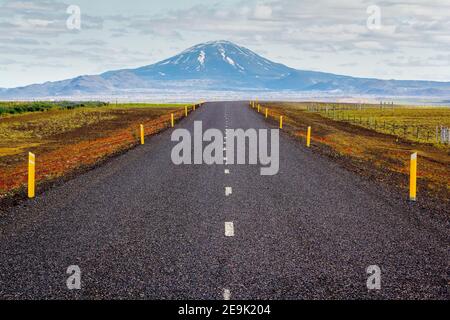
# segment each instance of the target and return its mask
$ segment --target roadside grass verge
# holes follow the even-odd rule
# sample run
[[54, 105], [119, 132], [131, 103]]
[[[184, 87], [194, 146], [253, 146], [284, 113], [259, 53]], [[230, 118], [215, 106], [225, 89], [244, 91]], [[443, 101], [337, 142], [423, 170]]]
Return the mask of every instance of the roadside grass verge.
[[0, 199], [18, 193], [24, 193], [27, 179], [27, 155], [29, 151], [35, 153], [37, 158], [36, 180], [40, 185], [69, 174], [80, 168], [86, 168], [92, 166], [113, 154], [129, 149], [139, 143], [139, 125], [144, 124], [146, 136], [154, 134], [170, 126], [170, 114], [174, 113], [177, 120], [184, 116], [184, 105], [165, 105], [139, 104], [139, 106], [126, 104], [122, 105], [113, 104], [101, 108], [93, 107], [83, 107], [72, 109], [65, 109], [53, 108], [43, 112], [35, 112], [12, 116], [0, 117]]
[[[419, 199], [426, 199], [434, 203], [434, 207], [442, 211], [450, 212], [450, 146], [439, 145], [410, 140], [408, 136], [404, 137], [376, 131], [347, 121], [335, 120], [329, 118], [318, 112], [308, 112], [306, 104], [284, 103], [266, 103], [261, 106], [269, 108], [271, 121], [277, 123], [281, 114], [284, 118], [284, 125], [283, 129], [304, 142], [308, 125], [312, 127], [312, 136], [313, 150], [325, 154], [341, 163], [346, 167], [362, 175], [386, 184], [393, 185], [399, 189], [407, 198], [409, 185], [409, 167], [410, 155], [414, 152], [418, 152], [419, 156], [418, 167], [418, 179]], [[406, 108], [397, 113], [402, 115], [397, 119], [394, 115], [390, 114], [397, 121], [409, 121], [423, 125], [429, 124], [433, 125], [441, 120], [444, 124], [447, 120], [447, 110], [437, 109]], [[370, 110], [370, 115], [378, 114], [374, 111]], [[430, 120], [424, 114], [431, 115]]]

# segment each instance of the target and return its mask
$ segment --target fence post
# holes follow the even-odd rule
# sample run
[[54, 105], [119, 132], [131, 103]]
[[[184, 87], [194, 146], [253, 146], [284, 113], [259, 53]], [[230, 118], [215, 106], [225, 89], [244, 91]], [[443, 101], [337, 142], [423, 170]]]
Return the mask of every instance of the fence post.
[[417, 185], [417, 152], [411, 155], [410, 168], [410, 201], [416, 201]]
[[144, 145], [145, 143], [145, 136], [144, 127], [141, 123], [140, 128], [140, 135], [141, 145]]
[[28, 161], [28, 197], [30, 198], [34, 198], [35, 196], [35, 156], [34, 154], [30, 152], [29, 154]]

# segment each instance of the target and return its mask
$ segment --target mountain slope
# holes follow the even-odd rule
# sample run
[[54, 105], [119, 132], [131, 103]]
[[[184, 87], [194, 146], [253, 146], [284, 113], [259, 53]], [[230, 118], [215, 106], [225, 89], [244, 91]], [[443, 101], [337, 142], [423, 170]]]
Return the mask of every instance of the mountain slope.
[[186, 90], [226, 90], [237, 91], [254, 90], [308, 92], [402, 96], [443, 96], [450, 97], [450, 83], [446, 82], [418, 81], [403, 81], [357, 78], [320, 72], [298, 70], [268, 60], [245, 48], [226, 41], [215, 41], [194, 46], [173, 57], [154, 64], [135, 69], [127, 69], [112, 71], [93, 76], [82, 76], [67, 80], [34, 85], [18, 88], [0, 90], [0, 97], [7, 98], [28, 98], [33, 97], [98, 95], [117, 94], [128, 92], [144, 92], [148, 90], [165, 90], [169, 89]]

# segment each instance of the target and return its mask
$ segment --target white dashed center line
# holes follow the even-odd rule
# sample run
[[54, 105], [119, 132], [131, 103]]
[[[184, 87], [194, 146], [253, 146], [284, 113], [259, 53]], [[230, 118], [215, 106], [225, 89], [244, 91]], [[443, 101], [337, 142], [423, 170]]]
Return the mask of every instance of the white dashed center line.
[[225, 187], [225, 196], [228, 196], [232, 194], [232, 187]]
[[231, 293], [229, 289], [224, 289], [223, 295], [223, 299], [227, 301], [230, 300], [231, 296]]
[[233, 222], [225, 222], [225, 236], [228, 237], [234, 237], [234, 226]]

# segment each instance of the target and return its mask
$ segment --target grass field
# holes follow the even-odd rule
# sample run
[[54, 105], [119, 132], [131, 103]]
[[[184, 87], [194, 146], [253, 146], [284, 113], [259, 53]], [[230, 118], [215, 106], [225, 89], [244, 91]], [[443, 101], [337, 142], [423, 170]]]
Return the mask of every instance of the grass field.
[[[339, 161], [348, 168], [361, 174], [384, 183], [396, 186], [401, 189], [406, 198], [408, 194], [409, 182], [409, 163], [410, 155], [414, 152], [419, 152], [418, 185], [420, 197], [436, 202], [439, 208], [449, 211], [450, 205], [450, 146], [433, 143], [427, 143], [423, 140], [414, 138], [400, 130], [393, 135], [383, 129], [367, 128], [366, 124], [352, 123], [345, 117], [333, 119], [325, 111], [313, 112], [307, 103], [264, 103], [262, 107], [261, 114], [267, 106], [272, 123], [278, 123], [280, 114], [284, 116], [284, 130], [304, 141], [308, 125], [312, 127], [312, 136], [313, 150], [323, 153]], [[450, 125], [450, 109], [440, 108], [415, 108], [405, 107], [398, 110], [382, 111], [375, 108], [359, 110], [340, 110], [340, 113], [375, 118], [379, 121], [402, 123], [411, 123], [424, 127], [428, 126], [432, 127], [439, 123]]]
[[108, 106], [108, 103], [100, 102], [71, 102], [67, 101], [53, 102], [42, 101], [30, 102], [0, 102], [0, 115], [11, 114], [20, 114], [30, 112], [41, 112], [51, 110], [70, 110], [78, 108], [89, 107], [103, 107]]
[[41, 183], [57, 178], [80, 168], [91, 166], [112, 154], [131, 147], [137, 144], [139, 139], [138, 135], [139, 125], [144, 123], [146, 135], [154, 134], [170, 125], [170, 114], [174, 112], [176, 120], [184, 116], [184, 105], [166, 104], [113, 104], [109, 105], [69, 108], [53, 107], [40, 112], [34, 110], [20, 114], [5, 114], [0, 117], [0, 197], [13, 193], [22, 192], [25, 186], [27, 175], [26, 161], [28, 152], [36, 153], [37, 160], [37, 180]]
[[322, 116], [337, 121], [345, 122], [379, 132], [397, 136], [404, 139], [417, 142], [431, 143], [441, 147], [446, 147], [450, 143], [443, 143], [436, 137], [440, 135], [439, 128], [444, 127], [450, 128], [450, 107], [419, 107], [394, 105], [354, 104], [320, 103], [304, 103], [288, 103], [283, 105], [295, 109], [318, 113]]
[[402, 108], [386, 109], [382, 110], [378, 108], [347, 110], [340, 110], [336, 112], [330, 111], [321, 111], [320, 114], [325, 117], [347, 122], [374, 130], [380, 132], [395, 135], [413, 141], [441, 144], [436, 133], [440, 127], [450, 127], [450, 108], [443, 108], [431, 107], [425, 108], [404, 107]]

